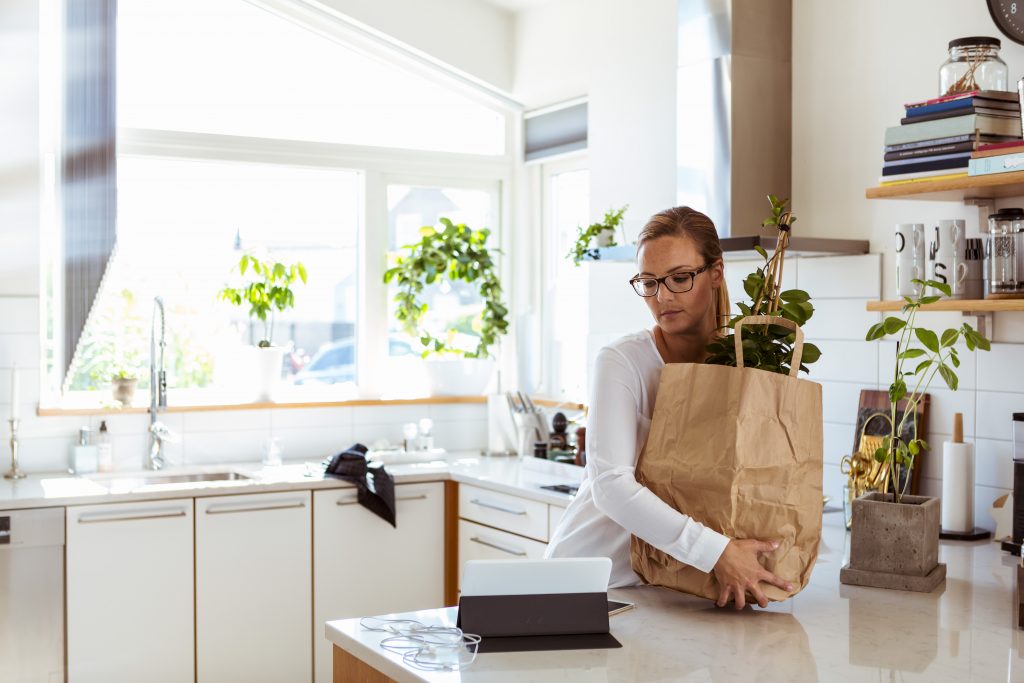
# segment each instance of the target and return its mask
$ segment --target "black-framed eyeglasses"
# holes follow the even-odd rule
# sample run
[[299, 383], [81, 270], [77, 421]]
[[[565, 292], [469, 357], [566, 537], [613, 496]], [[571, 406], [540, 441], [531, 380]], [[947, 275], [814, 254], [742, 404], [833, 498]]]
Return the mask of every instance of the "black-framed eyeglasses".
[[659, 278], [636, 276], [629, 281], [635, 292], [642, 297], [652, 297], [657, 294], [660, 286], [664, 284], [669, 291], [675, 293], [685, 293], [691, 290], [696, 276], [711, 267], [712, 263], [708, 263], [694, 271], [680, 271]]

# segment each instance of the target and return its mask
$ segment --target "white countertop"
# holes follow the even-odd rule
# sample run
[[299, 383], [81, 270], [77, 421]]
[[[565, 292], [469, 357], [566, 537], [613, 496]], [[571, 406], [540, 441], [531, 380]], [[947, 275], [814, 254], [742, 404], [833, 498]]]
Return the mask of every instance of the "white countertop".
[[[361, 630], [357, 618], [328, 622], [326, 635], [332, 642], [400, 683], [508, 683], [638, 681], [652, 682], [743, 681], [1024, 681], [1024, 632], [1014, 627], [1013, 587], [1016, 580], [1015, 560], [990, 542], [960, 543], [942, 540], [939, 560], [948, 564], [946, 587], [929, 594], [839, 585], [839, 571], [848, 555], [848, 537], [839, 514], [827, 514], [821, 550], [809, 587], [789, 601], [771, 604], [767, 609], [720, 609], [705, 600], [654, 587], [612, 589], [610, 597], [637, 603], [637, 608], [611, 617], [611, 633], [624, 645], [622, 649], [480, 654], [463, 672], [422, 672], [401, 664], [401, 658], [376, 646], [383, 634]], [[399, 615], [432, 624], [454, 624], [455, 607]]]
[[[317, 463], [290, 463], [279, 466], [265, 467], [258, 464], [244, 464], [174, 468], [153, 472], [118, 472], [100, 475], [70, 476], [64, 473], [36, 474], [20, 480], [0, 479], [0, 510], [124, 502], [311, 489], [352, 487], [346, 481], [323, 477]], [[451, 480], [482, 486], [565, 507], [572, 496], [539, 488], [543, 485], [577, 483], [582, 479], [582, 468], [533, 458], [487, 457], [474, 452], [454, 452], [435, 456], [425, 462], [385, 465], [397, 484]], [[247, 475], [250, 479], [197, 483], [163, 484], [141, 487], [130, 480], [136, 477], [230, 471]]]

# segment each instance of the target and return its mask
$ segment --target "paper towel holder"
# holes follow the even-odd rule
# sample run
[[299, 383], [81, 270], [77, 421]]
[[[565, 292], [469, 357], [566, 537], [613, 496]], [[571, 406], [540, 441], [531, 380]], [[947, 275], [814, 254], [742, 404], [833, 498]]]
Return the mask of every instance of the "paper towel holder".
[[[969, 541], [988, 540], [992, 535], [990, 531], [975, 526], [971, 531], [964, 532], [940, 529], [940, 539], [946, 540]], [[954, 416], [952, 435], [952, 443], [958, 444], [963, 443], [963, 422], [961, 413], [955, 413]], [[974, 484], [972, 475], [971, 480], [971, 486], [973, 489]]]

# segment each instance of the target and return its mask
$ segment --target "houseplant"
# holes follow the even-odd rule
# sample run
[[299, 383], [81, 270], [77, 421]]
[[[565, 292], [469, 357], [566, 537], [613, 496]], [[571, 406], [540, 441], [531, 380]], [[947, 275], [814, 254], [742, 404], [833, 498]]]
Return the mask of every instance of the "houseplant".
[[126, 365], [122, 365], [116, 368], [111, 380], [112, 396], [113, 400], [126, 407], [131, 405], [138, 382], [137, 372], [132, 368]]
[[[736, 367], [737, 361], [733, 328], [739, 320], [752, 315], [779, 316], [802, 326], [812, 317], [814, 310], [809, 293], [799, 289], [781, 290], [785, 254], [792, 225], [797, 218], [785, 208], [788, 200], [768, 195], [773, 214], [763, 221], [763, 227], [775, 226], [778, 230], [778, 239], [774, 253], [770, 257], [760, 245], [754, 247], [766, 263], [747, 276], [743, 282], [744, 291], [751, 298], [750, 303], [737, 302], [740, 314], [733, 317], [727, 323], [728, 332], [707, 346], [707, 363]], [[752, 325], [743, 329], [744, 365], [782, 374], [789, 374], [792, 361], [795, 333], [784, 327], [776, 325]], [[807, 366], [820, 359], [820, 349], [812, 343], [804, 343], [800, 369], [807, 372]]]
[[[407, 333], [419, 340], [423, 347], [422, 358], [434, 357], [427, 367], [432, 379], [433, 393], [479, 393], [483, 391], [493, 369], [490, 349], [508, 330], [507, 309], [501, 298], [502, 288], [492, 253], [499, 251], [486, 246], [490, 231], [485, 228], [476, 230], [442, 217], [440, 230], [428, 225], [420, 229], [420, 241], [403, 247], [406, 253], [397, 257], [395, 265], [385, 271], [383, 279], [386, 284], [394, 282], [397, 286], [395, 316]], [[479, 315], [466, 323], [477, 338], [474, 348], [461, 348], [455, 344], [455, 329], [448, 329], [442, 334], [428, 324], [429, 306], [420, 298], [426, 286], [447, 280], [474, 283], [483, 302], [483, 308]]]
[[[586, 227], [578, 226], [576, 240], [567, 257], [572, 259], [575, 265], [579, 266], [582, 261], [593, 247], [601, 247], [618, 246], [615, 237], [615, 231], [622, 222], [625, 211], [628, 209], [628, 204], [617, 210], [610, 210], [606, 212], [602, 220]], [[595, 245], [590, 244], [596, 240]]]
[[896, 354], [892, 382], [889, 387], [890, 411], [889, 432], [873, 455], [887, 469], [881, 491], [867, 493], [853, 501], [850, 561], [840, 572], [841, 583], [928, 592], [945, 580], [945, 565], [938, 563], [938, 544], [940, 528], [940, 504], [936, 497], [906, 495], [905, 487], [911, 477], [901, 475], [901, 468], [911, 469], [917, 456], [929, 447], [917, 432], [917, 407], [936, 376], [940, 376], [951, 391], [959, 388], [956, 370], [960, 365], [957, 343], [962, 340], [969, 351], [990, 349], [990, 342], [967, 323], [939, 334], [918, 324], [917, 316], [922, 306], [950, 295], [950, 287], [942, 282], [914, 280], [925, 292], [934, 291], [942, 293], [904, 297], [903, 317], [889, 316], [869, 329], [865, 338], [870, 341], [891, 337], [896, 338]]
[[242, 283], [238, 286], [225, 286], [218, 294], [219, 298], [235, 306], [249, 305], [248, 314], [251, 320], [260, 320], [263, 324], [263, 333], [257, 345], [259, 352], [257, 358], [258, 400], [271, 400], [281, 377], [284, 349], [272, 345], [275, 314], [295, 306], [295, 297], [292, 287], [298, 280], [305, 284], [307, 280], [306, 267], [300, 262], [289, 264], [261, 259], [247, 253], [240, 258], [238, 269]]

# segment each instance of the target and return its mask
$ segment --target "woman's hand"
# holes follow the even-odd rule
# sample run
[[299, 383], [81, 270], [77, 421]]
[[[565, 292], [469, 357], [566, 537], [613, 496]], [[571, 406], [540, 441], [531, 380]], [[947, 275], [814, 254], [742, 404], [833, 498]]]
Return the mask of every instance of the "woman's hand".
[[728, 601], [730, 596], [734, 596], [736, 609], [742, 609], [746, 604], [745, 595], [748, 590], [753, 595], [760, 607], [767, 607], [768, 601], [760, 589], [759, 584], [763, 581], [790, 592], [793, 588], [791, 584], [764, 569], [758, 561], [758, 555], [769, 553], [778, 548], [778, 542], [770, 542], [752, 539], [731, 539], [712, 570], [720, 586], [720, 592], [716, 606], [723, 607]]

